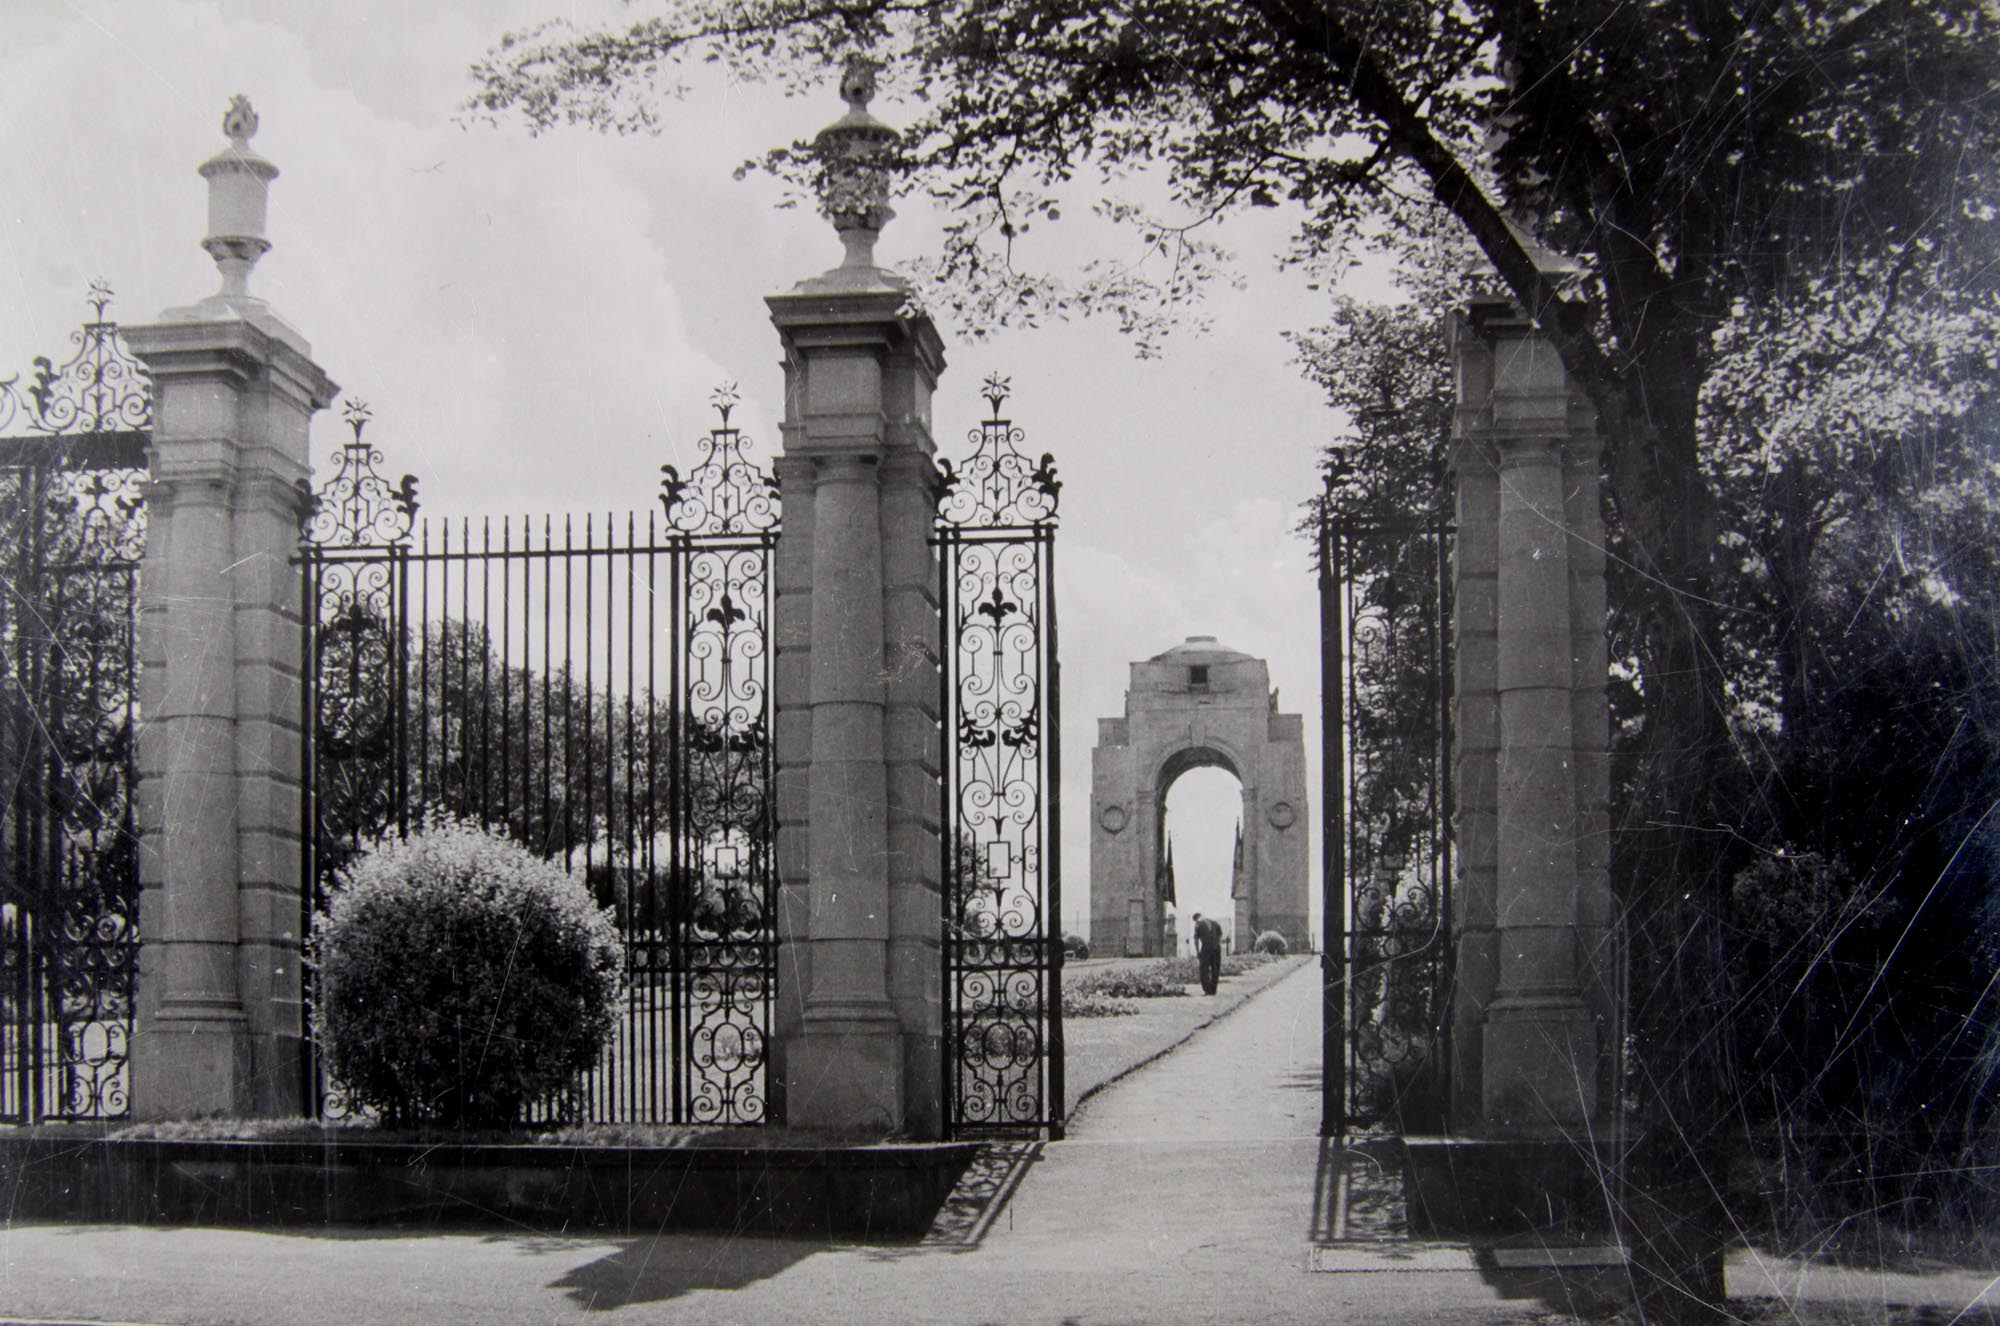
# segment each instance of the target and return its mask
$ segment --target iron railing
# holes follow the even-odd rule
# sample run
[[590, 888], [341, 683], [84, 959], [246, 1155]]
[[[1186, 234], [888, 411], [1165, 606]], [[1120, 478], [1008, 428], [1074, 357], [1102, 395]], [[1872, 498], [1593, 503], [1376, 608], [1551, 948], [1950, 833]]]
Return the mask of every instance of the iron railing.
[[[315, 502], [301, 559], [308, 607], [304, 831], [307, 910], [317, 910], [342, 865], [374, 836], [408, 832], [432, 812], [474, 820], [574, 869], [615, 916], [625, 951], [626, 998], [612, 1042], [595, 1070], [572, 1091], [536, 1107], [535, 1116], [605, 1122], [764, 1123], [769, 1099], [768, 1050], [778, 968], [769, 656], [772, 557], [780, 519], [775, 484], [748, 460], [725, 393], [698, 465], [685, 477], [665, 466], [661, 510], [644, 516], [418, 523], [413, 483], [384, 480], [378, 452], [361, 438], [366, 410], [349, 410], [354, 436]], [[311, 1095], [329, 1115], [345, 1110], [337, 1084], [315, 1063]]]

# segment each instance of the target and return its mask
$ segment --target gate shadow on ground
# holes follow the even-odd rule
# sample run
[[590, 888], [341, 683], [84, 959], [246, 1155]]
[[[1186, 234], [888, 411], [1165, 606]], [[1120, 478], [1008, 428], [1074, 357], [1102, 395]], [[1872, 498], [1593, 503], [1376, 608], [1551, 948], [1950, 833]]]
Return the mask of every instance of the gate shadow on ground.
[[[548, 1288], [565, 1291], [580, 1309], [597, 1311], [671, 1299], [699, 1290], [737, 1290], [781, 1273], [813, 1255], [849, 1245], [823, 1238], [669, 1231], [649, 1236], [609, 1236], [584, 1229], [568, 1235], [539, 1232], [489, 1232], [453, 1227], [328, 1225], [324, 1226], [271, 1226], [247, 1228], [240, 1226], [209, 1226], [265, 1236], [347, 1242], [409, 1242], [440, 1237], [462, 1237], [505, 1246], [527, 1255], [559, 1257], [575, 1253], [581, 1245], [617, 1244], [611, 1251], [548, 1282]], [[151, 1225], [131, 1227], [129, 1237], [141, 1237], [149, 1231], [167, 1232], [188, 1226]], [[95, 1225], [66, 1225], [63, 1231], [86, 1235], [104, 1228]]]
[[1604, 1318], [1632, 1306], [1635, 1292], [1630, 1272], [1624, 1265], [1525, 1266], [1503, 1265], [1499, 1259], [1506, 1252], [1534, 1253], [1535, 1249], [1481, 1248], [1473, 1250], [1481, 1279], [1505, 1300], [1535, 1302], [1553, 1313], [1585, 1318]]
[[[1346, 1142], [1335, 1137], [1321, 1140], [1318, 1156], [1309, 1239], [1316, 1246], [1359, 1242], [1393, 1244], [1407, 1241], [1408, 1233], [1402, 1166], [1395, 1142], [1387, 1139]], [[1393, 1247], [1384, 1247], [1384, 1255], [1393, 1255]]]
[[1354, 1260], [1337, 1268], [1314, 1257], [1315, 1269], [1361, 1273], [1439, 1271], [1475, 1272], [1504, 1300], [1535, 1301], [1554, 1313], [1597, 1316], [1629, 1300], [1629, 1275], [1624, 1265], [1555, 1264], [1586, 1250], [1570, 1247], [1490, 1246], [1485, 1242], [1421, 1241], [1410, 1238], [1400, 1142], [1392, 1137], [1349, 1140], [1322, 1139], [1318, 1157], [1309, 1240], [1314, 1249], [1341, 1250]]
[[990, 1143], [981, 1150], [961, 1176], [918, 1247], [925, 1250], [967, 1250], [978, 1247], [1033, 1165], [1042, 1158], [1045, 1143], [1036, 1140]]
[[942, 1251], [969, 1251], [978, 1247], [1044, 1150], [1042, 1141], [993, 1142], [981, 1150], [946, 1200], [928, 1233], [918, 1243], [857, 1246], [849, 1242], [769, 1237], [679, 1234], [625, 1241], [611, 1254], [572, 1270], [551, 1283], [586, 1311], [612, 1310], [634, 1304], [663, 1301], [701, 1290], [732, 1291], [779, 1274], [818, 1252], [839, 1248], [859, 1252], [870, 1260], [883, 1261]]
[[550, 1283], [550, 1288], [563, 1290], [584, 1311], [608, 1311], [632, 1305], [665, 1301], [698, 1291], [733, 1291], [780, 1274], [811, 1256], [836, 1245], [824, 1241], [757, 1236], [669, 1233], [655, 1237], [626, 1240], [611, 1254], [572, 1269]]
[[[1354, 1254], [1354, 1263], [1339, 1267], [1347, 1272], [1393, 1272], [1397, 1270], [1454, 1270], [1477, 1273], [1502, 1299], [1531, 1300], [1560, 1315], [1597, 1316], [1631, 1301], [1630, 1273], [1620, 1258], [1600, 1261], [1594, 1249], [1563, 1244], [1523, 1244], [1517, 1240], [1412, 1240], [1404, 1196], [1402, 1145], [1396, 1138], [1362, 1138], [1348, 1142], [1328, 1137], [1320, 1143], [1320, 1158], [1312, 1190], [1312, 1246]], [[1316, 1258], [1316, 1268], [1336, 1271]]]
[[1323, 1088], [1323, 1081], [1320, 1068], [1315, 1065], [1308, 1068], [1298, 1070], [1280, 1079], [1276, 1084], [1279, 1090], [1297, 1090], [1319, 1095]]

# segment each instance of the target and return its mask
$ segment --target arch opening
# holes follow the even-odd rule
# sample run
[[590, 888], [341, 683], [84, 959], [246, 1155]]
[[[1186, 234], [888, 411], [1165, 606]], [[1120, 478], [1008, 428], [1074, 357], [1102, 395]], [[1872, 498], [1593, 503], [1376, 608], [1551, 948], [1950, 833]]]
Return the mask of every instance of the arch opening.
[[1183, 770], [1163, 779], [1158, 796], [1162, 829], [1161, 868], [1168, 881], [1165, 928], [1172, 928], [1166, 952], [1181, 955], [1191, 954], [1193, 917], [1197, 914], [1213, 917], [1223, 925], [1226, 951], [1239, 951], [1255, 937], [1236, 935], [1236, 916], [1243, 879], [1244, 788], [1241, 780], [1225, 761], [1191, 763]]

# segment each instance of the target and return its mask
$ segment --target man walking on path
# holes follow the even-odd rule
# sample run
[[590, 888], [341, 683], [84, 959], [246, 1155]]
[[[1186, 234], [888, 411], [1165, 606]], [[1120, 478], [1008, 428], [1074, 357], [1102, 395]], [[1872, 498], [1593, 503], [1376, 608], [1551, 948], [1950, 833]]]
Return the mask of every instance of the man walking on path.
[[1193, 920], [1193, 935], [1202, 987], [1205, 995], [1216, 995], [1219, 983], [1221, 959], [1222, 931], [1219, 922], [1195, 912]]

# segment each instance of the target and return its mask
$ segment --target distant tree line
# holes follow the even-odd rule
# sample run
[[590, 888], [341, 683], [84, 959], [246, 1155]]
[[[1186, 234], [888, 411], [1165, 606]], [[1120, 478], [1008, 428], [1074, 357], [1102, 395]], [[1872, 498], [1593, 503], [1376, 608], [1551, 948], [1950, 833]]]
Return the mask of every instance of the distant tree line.
[[437, 811], [482, 823], [533, 850], [581, 869], [601, 905], [612, 906], [627, 929], [654, 930], [667, 926], [677, 884], [690, 917], [716, 929], [754, 929], [763, 924], [762, 903], [749, 897], [770, 839], [764, 770], [766, 734], [760, 724], [731, 732], [645, 688], [614, 690], [563, 665], [542, 668], [502, 661], [484, 624], [450, 619], [428, 623], [399, 655], [382, 613], [364, 608], [332, 614], [320, 633], [315, 736], [317, 851], [323, 881], [368, 840]]

